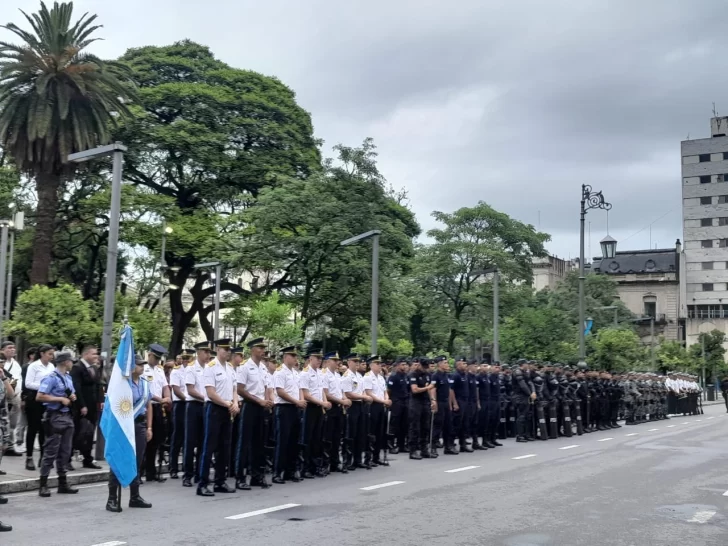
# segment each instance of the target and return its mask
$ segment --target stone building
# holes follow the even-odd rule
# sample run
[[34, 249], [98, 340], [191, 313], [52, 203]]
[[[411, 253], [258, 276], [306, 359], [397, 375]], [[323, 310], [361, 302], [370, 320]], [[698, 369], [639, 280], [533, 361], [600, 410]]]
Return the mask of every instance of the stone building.
[[549, 255], [544, 258], [534, 258], [532, 264], [533, 281], [532, 286], [537, 292], [546, 288], [553, 290], [570, 271], [578, 268], [578, 259], [574, 260], [564, 260], [554, 256]]

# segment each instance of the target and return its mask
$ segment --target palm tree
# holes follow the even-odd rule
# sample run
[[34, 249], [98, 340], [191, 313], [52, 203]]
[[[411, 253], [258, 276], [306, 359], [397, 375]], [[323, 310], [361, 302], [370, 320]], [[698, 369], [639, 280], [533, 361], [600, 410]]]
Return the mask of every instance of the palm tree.
[[100, 26], [91, 26], [97, 16], [85, 14], [72, 24], [73, 3], [55, 3], [50, 11], [42, 1], [40, 11], [30, 16], [21, 10], [33, 31], [28, 32], [11, 23], [0, 27], [13, 33], [23, 41], [19, 45], [0, 41], [0, 146], [13, 157], [19, 168], [35, 178], [38, 201], [33, 248], [33, 258], [30, 278], [31, 284], [48, 284], [59, 192], [63, 182], [74, 175], [74, 165], [67, 160], [69, 154], [108, 143], [117, 117], [130, 115], [126, 103], [134, 93], [129, 70], [119, 63], [105, 61], [83, 51], [99, 38], [90, 37]]

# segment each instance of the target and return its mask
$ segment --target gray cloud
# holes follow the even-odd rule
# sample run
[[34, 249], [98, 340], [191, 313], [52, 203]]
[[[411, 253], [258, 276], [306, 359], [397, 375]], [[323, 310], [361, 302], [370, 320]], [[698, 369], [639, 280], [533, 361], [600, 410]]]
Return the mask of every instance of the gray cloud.
[[[119, 56], [127, 47], [169, 43], [186, 37], [209, 45], [218, 56], [230, 64], [277, 76], [297, 91], [300, 103], [312, 112], [317, 134], [330, 145], [340, 142], [353, 145], [372, 135], [379, 146], [381, 169], [392, 184], [408, 187], [413, 207], [425, 229], [434, 226], [428, 213], [470, 205], [481, 199], [523, 221], [536, 224], [553, 235], [552, 251], [566, 257], [578, 253], [578, 203], [581, 182], [602, 190], [614, 207], [609, 217], [610, 232], [630, 248], [646, 248], [650, 243], [649, 229], [636, 233], [667, 212], [672, 211], [652, 225], [652, 243], [670, 247], [681, 234], [680, 140], [708, 136], [712, 102], [728, 114], [728, 101], [722, 97], [728, 83], [722, 60], [728, 40], [724, 28], [728, 7], [722, 0], [705, 0], [693, 4], [679, 0], [554, 1], [412, 0], [376, 0], [343, 2], [333, 0], [238, 2], [219, 0], [128, 0], [122, 4], [95, 1], [75, 2], [79, 8], [98, 13], [106, 40], [96, 48], [104, 56]], [[595, 210], [588, 215], [592, 225], [592, 254], [606, 230], [606, 214]], [[5, 4], [0, 7], [0, 21], [19, 20], [16, 9]], [[34, 10], [38, 3], [21, 0], [20, 8]]]

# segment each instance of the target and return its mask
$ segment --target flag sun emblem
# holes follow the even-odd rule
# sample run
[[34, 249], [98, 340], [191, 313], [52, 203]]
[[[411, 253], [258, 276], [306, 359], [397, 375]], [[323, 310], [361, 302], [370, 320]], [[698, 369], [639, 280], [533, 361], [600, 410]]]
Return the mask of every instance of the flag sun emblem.
[[119, 400], [117, 404], [117, 412], [122, 416], [127, 416], [131, 413], [133, 406], [131, 399], [127, 398], [122, 398], [124, 399]]

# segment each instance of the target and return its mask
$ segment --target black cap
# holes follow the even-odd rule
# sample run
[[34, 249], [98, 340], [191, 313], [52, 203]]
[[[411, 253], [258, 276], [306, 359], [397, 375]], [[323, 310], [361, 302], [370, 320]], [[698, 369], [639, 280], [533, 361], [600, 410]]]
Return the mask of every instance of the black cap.
[[245, 348], [241, 347], [236, 347], [231, 349], [232, 354], [244, 355], [245, 351]]
[[422, 367], [429, 367], [430, 363], [431, 365], [431, 360], [428, 358], [420, 358], [419, 361]]
[[353, 360], [357, 361], [360, 360], [360, 356], [356, 353], [350, 353], [346, 358], [346, 360]]
[[372, 363], [381, 363], [381, 359], [379, 355], [372, 355], [367, 359], [367, 363], [371, 364]]
[[267, 346], [263, 337], [258, 337], [248, 342], [247, 345], [248, 348], [259, 347], [266, 348]]
[[298, 355], [297, 347], [295, 346], [291, 346], [281, 349], [280, 353], [284, 355], [286, 354], [290, 354], [296, 356]]
[[442, 355], [441, 355], [434, 358], [434, 363], [438, 363], [443, 361], [447, 361], [448, 360], [446, 356]]
[[334, 351], [335, 352], [331, 352], [324, 355], [324, 360], [341, 360], [338, 354], [338, 352]]
[[67, 361], [72, 361], [73, 359], [73, 355], [69, 352], [60, 352], [55, 354], [54, 361], [54, 365], [56, 366], [63, 363]]
[[230, 349], [231, 347], [231, 340], [228, 338], [224, 338], [216, 340], [212, 343], [214, 343], [215, 348], [224, 349]]
[[204, 341], [198, 343], [194, 345], [194, 348], [198, 351], [203, 350], [207, 351], [211, 351], [211, 342], [209, 341]]
[[180, 356], [185, 359], [193, 357], [195, 353], [194, 350], [190, 349], [185, 349], [181, 352]]
[[313, 348], [309, 348], [306, 354], [307, 358], [311, 357], [315, 357], [322, 358], [323, 354], [321, 348], [317, 348], [311, 347]]
[[150, 352], [159, 358], [162, 358], [168, 352], [167, 349], [159, 344], [150, 344], [148, 347], [148, 351]]
[[140, 356], [135, 356], [135, 365], [138, 366], [144, 366], [146, 363], [147, 365], [147, 360]]

